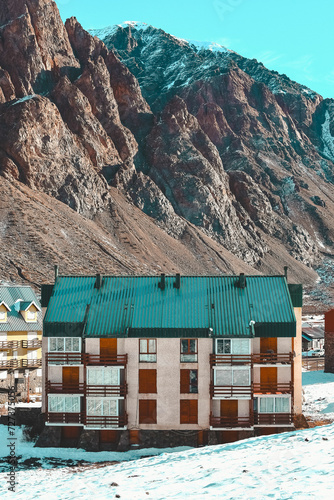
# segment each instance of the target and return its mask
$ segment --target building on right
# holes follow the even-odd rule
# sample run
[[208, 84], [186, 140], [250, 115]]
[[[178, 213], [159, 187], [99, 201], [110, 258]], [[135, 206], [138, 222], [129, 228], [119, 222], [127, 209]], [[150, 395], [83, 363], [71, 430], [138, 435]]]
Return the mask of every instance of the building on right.
[[325, 312], [325, 357], [324, 370], [325, 372], [334, 373], [334, 309]]

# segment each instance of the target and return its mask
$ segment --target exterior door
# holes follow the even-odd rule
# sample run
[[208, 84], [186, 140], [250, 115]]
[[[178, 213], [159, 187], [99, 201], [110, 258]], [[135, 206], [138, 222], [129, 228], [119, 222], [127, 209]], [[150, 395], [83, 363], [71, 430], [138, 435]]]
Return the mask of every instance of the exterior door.
[[100, 341], [100, 356], [102, 357], [106, 357], [108, 358], [117, 356], [117, 338], [101, 338]]
[[261, 367], [260, 370], [260, 386], [261, 392], [268, 393], [275, 393], [277, 390], [277, 368], [275, 367]]
[[262, 353], [266, 353], [270, 352], [277, 353], [277, 337], [271, 337], [265, 338], [267, 337], [261, 337], [260, 340], [260, 352]]
[[238, 420], [238, 401], [236, 400], [221, 400], [220, 403], [220, 414], [223, 419], [222, 424], [227, 424], [225, 425], [233, 427], [237, 426]]
[[77, 392], [79, 388], [79, 367], [63, 367], [62, 369], [62, 373], [63, 389], [66, 391], [71, 392], [69, 393]]

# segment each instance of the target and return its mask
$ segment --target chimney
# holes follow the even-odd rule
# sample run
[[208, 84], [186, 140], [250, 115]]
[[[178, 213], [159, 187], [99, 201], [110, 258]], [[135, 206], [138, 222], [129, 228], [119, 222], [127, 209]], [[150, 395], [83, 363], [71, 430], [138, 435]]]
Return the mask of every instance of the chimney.
[[173, 284], [173, 287], [177, 289], [180, 289], [180, 282], [181, 276], [180, 278], [180, 273], [177, 273], [176, 276], [175, 280]]
[[94, 287], [97, 289], [100, 289], [102, 285], [102, 275], [99, 273], [96, 274], [96, 279]]
[[239, 278], [237, 285], [239, 288], [244, 289], [246, 286], [246, 280], [245, 275], [244, 273], [240, 273]]
[[56, 281], [58, 277], [59, 271], [58, 265], [54, 265], [55, 281]]
[[162, 272], [160, 280], [158, 284], [158, 287], [162, 290], [166, 289], [165, 288], [165, 274], [163, 273]]
[[284, 275], [287, 281], [288, 277], [288, 266], [284, 266]]

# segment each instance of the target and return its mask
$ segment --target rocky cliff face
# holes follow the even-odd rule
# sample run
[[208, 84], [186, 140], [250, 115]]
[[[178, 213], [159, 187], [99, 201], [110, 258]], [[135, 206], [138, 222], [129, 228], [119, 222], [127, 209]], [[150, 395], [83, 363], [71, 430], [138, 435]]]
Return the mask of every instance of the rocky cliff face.
[[[3, 276], [37, 282], [46, 278], [55, 260], [62, 260], [66, 272], [92, 272], [93, 265], [107, 272], [185, 272], [190, 273], [245, 272], [280, 272], [285, 263], [292, 268], [296, 280], [311, 280], [315, 275], [312, 269], [321, 259], [322, 252], [331, 255], [334, 224], [333, 162], [334, 158], [334, 104], [284, 77], [223, 48], [213, 51], [180, 40], [152, 27], [132, 24], [97, 33], [87, 33], [73, 17], [62, 24], [55, 2], [48, 0], [0, 0], [0, 168], [2, 197], [0, 203], [3, 220], [0, 236], [5, 253], [0, 264]], [[15, 230], [24, 254], [15, 248]], [[20, 218], [25, 220], [27, 231], [20, 229]]]

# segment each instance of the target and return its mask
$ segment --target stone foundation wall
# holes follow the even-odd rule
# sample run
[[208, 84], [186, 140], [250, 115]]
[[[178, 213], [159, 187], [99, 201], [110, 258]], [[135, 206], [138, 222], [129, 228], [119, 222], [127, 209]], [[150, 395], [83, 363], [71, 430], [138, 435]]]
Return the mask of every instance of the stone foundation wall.
[[330, 373], [334, 373], [334, 333], [332, 332], [325, 332], [325, 360], [324, 371]]
[[[0, 382], [0, 388], [7, 389], [11, 387], [15, 387], [15, 391], [17, 394], [17, 402], [26, 401], [28, 393], [27, 394], [28, 382], [27, 377], [25, 376], [27, 369], [17, 369], [13, 370], [11, 369], [9, 370], [0, 370], [1, 375]], [[36, 374], [40, 373], [41, 369], [29, 369], [29, 392], [30, 396], [33, 394], [37, 394], [41, 396], [42, 382], [42, 376]], [[0, 404], [3, 404], [8, 401], [8, 397], [7, 393], [0, 392]], [[15, 378], [15, 371], [18, 376]]]

